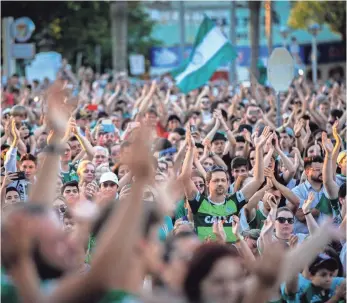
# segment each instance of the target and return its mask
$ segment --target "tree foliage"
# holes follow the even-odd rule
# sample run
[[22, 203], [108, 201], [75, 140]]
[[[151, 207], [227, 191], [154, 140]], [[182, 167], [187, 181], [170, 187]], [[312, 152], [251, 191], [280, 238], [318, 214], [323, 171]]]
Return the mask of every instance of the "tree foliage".
[[288, 22], [289, 26], [296, 29], [307, 29], [313, 23], [317, 23], [321, 25], [327, 24], [333, 32], [340, 34], [343, 40], [346, 41], [346, 1], [297, 1], [293, 5]]
[[[100, 44], [102, 52], [102, 68], [112, 68], [112, 46], [110, 28], [110, 1], [21, 1], [2, 1], [1, 17], [12, 16], [15, 18], [26, 16], [30, 17], [34, 22], [36, 26], [35, 34], [33, 37], [33, 42], [40, 42], [43, 36], [48, 37], [54, 44], [52, 49], [60, 53], [74, 63], [78, 52], [82, 52], [84, 64], [94, 65], [95, 57], [95, 47]], [[154, 45], [159, 45], [160, 41], [154, 40], [151, 36], [152, 29], [155, 24], [149, 17], [140, 2], [129, 2], [128, 8], [128, 52], [140, 53], [148, 57], [149, 49]]]

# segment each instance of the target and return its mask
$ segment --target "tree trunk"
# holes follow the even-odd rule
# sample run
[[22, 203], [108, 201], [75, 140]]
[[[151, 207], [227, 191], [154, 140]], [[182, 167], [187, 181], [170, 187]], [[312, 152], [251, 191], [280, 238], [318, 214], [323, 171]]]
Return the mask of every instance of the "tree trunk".
[[248, 4], [249, 4], [250, 16], [250, 28], [249, 26], [250, 31], [251, 51], [251, 72], [258, 80], [258, 71], [257, 66], [259, 54], [259, 40], [260, 32], [259, 34], [260, 26], [260, 13], [261, 1], [249, 1]]
[[112, 48], [112, 59], [113, 71], [116, 73], [123, 72], [127, 72], [127, 62], [128, 58], [127, 49], [127, 30], [128, 32], [127, 23], [127, 9], [128, 3], [125, 1], [112, 1], [110, 7], [111, 30]]

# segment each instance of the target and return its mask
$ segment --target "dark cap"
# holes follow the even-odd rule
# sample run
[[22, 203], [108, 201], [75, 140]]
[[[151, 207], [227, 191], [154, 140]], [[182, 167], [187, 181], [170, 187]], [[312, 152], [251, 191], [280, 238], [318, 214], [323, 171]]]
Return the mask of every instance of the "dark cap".
[[322, 253], [321, 255], [320, 253], [309, 267], [309, 272], [312, 274], [316, 274], [319, 269], [326, 269], [330, 271], [336, 271], [334, 270], [338, 269], [338, 264], [336, 260], [328, 255]]
[[181, 123], [181, 121], [179, 117], [177, 115], [173, 114], [168, 117], [168, 122], [174, 120], [179, 121], [177, 122]]
[[223, 141], [227, 141], [227, 140], [224, 134], [223, 134], [219, 132], [217, 132], [214, 136], [211, 142], [212, 143], [215, 141], [221, 140]]
[[261, 233], [260, 229], [252, 229], [250, 230], [245, 230], [242, 232], [242, 236], [244, 237], [248, 237], [254, 240], [258, 240], [259, 236], [260, 238], [260, 233]]

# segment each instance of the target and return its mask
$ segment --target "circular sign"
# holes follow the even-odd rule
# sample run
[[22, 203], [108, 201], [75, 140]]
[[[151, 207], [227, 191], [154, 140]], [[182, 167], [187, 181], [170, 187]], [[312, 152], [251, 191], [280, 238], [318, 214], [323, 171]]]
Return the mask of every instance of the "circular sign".
[[267, 68], [267, 72], [268, 80], [274, 89], [278, 92], [287, 91], [294, 77], [294, 61], [287, 49], [280, 47], [282, 48], [276, 48], [272, 53], [268, 61]]
[[29, 40], [31, 36], [35, 29], [35, 25], [33, 21], [30, 18], [26, 17], [22, 17], [17, 19], [12, 23], [11, 28], [11, 32], [13, 39], [17, 40], [19, 42], [25, 42]]

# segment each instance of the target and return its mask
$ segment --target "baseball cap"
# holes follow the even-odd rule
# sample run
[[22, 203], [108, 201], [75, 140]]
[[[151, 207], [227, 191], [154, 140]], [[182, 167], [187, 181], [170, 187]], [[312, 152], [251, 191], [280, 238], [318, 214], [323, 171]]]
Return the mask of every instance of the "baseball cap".
[[347, 150], [343, 150], [345, 151], [341, 151], [338, 156], [337, 159], [337, 164], [339, 164], [347, 155]]
[[181, 120], [177, 115], [173, 114], [168, 117], [168, 122], [173, 120], [177, 120], [180, 124], [181, 122]]
[[217, 132], [214, 136], [211, 142], [212, 144], [212, 142], [220, 140], [225, 141], [227, 140], [224, 134]]
[[250, 230], [245, 230], [242, 232], [242, 236], [244, 237], [248, 237], [254, 240], [258, 240], [259, 236], [260, 238], [260, 233], [261, 233], [260, 229], [252, 229]]
[[118, 179], [117, 175], [112, 172], [107, 172], [103, 174], [102, 173], [100, 180], [100, 184], [104, 183], [105, 182], [110, 181], [118, 185], [119, 182]]
[[330, 271], [334, 271], [334, 270], [338, 269], [338, 264], [336, 260], [328, 255], [323, 253], [320, 253], [309, 267], [309, 272], [311, 273], [315, 273], [320, 269], [326, 269]]

